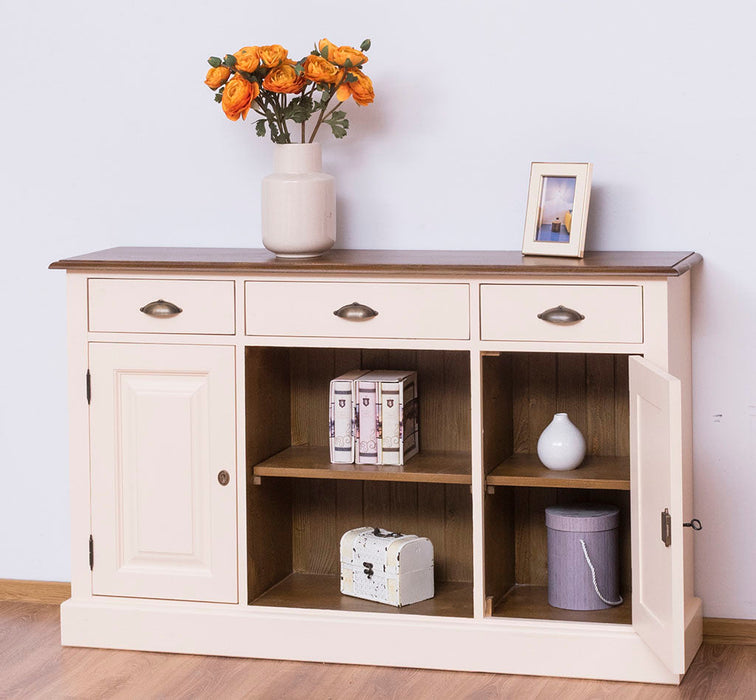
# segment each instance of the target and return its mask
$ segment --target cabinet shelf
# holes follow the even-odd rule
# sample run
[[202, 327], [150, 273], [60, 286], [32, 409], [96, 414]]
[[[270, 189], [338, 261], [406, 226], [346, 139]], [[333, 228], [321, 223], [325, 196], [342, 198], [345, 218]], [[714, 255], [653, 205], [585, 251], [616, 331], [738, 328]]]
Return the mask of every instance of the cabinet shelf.
[[628, 456], [587, 456], [581, 466], [571, 471], [558, 471], [550, 470], [543, 466], [535, 454], [515, 454], [504, 460], [487, 475], [485, 483], [489, 486], [519, 486], [553, 488], [598, 489], [630, 491], [630, 464]]
[[340, 576], [306, 573], [293, 573], [255, 599], [251, 605], [360, 612], [407, 614], [435, 616], [462, 617], [473, 617], [473, 597], [472, 584], [468, 582], [436, 582], [435, 598], [400, 608], [340, 594]]
[[421, 451], [405, 465], [330, 464], [328, 447], [315, 446], [288, 447], [268, 459], [254, 466], [253, 474], [257, 476], [320, 479], [337, 479], [359, 481], [379, 481], [454, 484], [471, 484], [471, 458], [469, 453], [460, 451]]
[[548, 587], [535, 585], [515, 585], [507, 593], [502, 600], [494, 606], [492, 616], [497, 617], [555, 620], [562, 621], [597, 622], [615, 624], [631, 624], [632, 620], [630, 596], [629, 592], [624, 595], [625, 600], [621, 605], [600, 610], [590, 610], [586, 611], [568, 610], [554, 607], [548, 604]]

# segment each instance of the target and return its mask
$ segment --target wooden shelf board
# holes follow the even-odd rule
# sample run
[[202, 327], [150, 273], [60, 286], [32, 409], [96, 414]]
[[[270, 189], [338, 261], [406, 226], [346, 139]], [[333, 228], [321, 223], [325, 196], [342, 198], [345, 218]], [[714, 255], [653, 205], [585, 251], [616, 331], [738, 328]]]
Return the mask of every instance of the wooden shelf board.
[[400, 608], [341, 594], [339, 576], [301, 573], [292, 573], [253, 601], [251, 605], [329, 610], [339, 610], [353, 612], [370, 612], [455, 617], [473, 617], [472, 582], [436, 582], [436, 592], [434, 598]]
[[329, 460], [329, 451], [327, 447], [290, 447], [253, 467], [254, 476], [267, 476], [298, 478], [336, 479], [369, 481], [379, 481], [456, 484], [471, 484], [471, 459], [469, 453], [459, 452], [421, 451], [404, 466], [352, 464], [332, 464]]
[[630, 468], [629, 457], [603, 456], [588, 456], [579, 468], [569, 471], [558, 471], [550, 470], [543, 466], [535, 454], [515, 454], [500, 464], [486, 476], [486, 484], [490, 486], [523, 486], [536, 487], [623, 490], [630, 491]]
[[548, 588], [544, 586], [516, 585], [509, 591], [499, 603], [494, 606], [493, 617], [521, 618], [565, 621], [596, 622], [618, 624], [632, 624], [630, 593], [624, 594], [625, 602], [618, 606], [600, 610], [580, 611], [568, 610], [554, 607], [548, 604]]

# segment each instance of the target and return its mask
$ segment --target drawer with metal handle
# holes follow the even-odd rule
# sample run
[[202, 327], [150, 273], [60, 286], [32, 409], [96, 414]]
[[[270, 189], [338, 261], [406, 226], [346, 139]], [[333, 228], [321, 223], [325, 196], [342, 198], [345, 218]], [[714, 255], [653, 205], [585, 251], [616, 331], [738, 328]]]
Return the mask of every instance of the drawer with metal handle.
[[202, 334], [232, 335], [235, 331], [235, 302], [234, 281], [227, 280], [122, 279], [118, 278], [90, 278], [88, 282], [89, 328], [90, 332]]
[[247, 281], [245, 285], [246, 335], [275, 336], [422, 339], [469, 339], [469, 285], [456, 283], [404, 283]]
[[604, 343], [643, 343], [643, 304], [642, 287], [638, 285], [566, 285], [482, 284], [481, 289], [481, 339], [486, 340], [579, 342]]

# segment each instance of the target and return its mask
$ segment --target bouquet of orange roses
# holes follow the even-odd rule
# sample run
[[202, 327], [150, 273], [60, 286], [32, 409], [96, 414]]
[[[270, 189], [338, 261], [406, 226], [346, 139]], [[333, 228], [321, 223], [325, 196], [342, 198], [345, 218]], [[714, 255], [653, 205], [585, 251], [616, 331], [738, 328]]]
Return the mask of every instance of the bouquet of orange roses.
[[[273, 142], [283, 144], [292, 143], [290, 124], [299, 125], [301, 142], [312, 142], [322, 124], [328, 125], [336, 138], [342, 138], [346, 135], [349, 124], [344, 111], [338, 108], [351, 97], [357, 105], [363, 106], [374, 102], [374, 93], [371, 79], [363, 72], [371, 42], [366, 39], [358, 49], [347, 46], [338, 47], [324, 37], [306, 58], [296, 61], [289, 58], [287, 50], [279, 45], [245, 47], [233, 54], [228, 54], [223, 58], [211, 57], [207, 60], [211, 67], [204, 82], [215, 92], [215, 100], [220, 103], [226, 116], [233, 121], [246, 118], [251, 109], [261, 116], [255, 122], [257, 136], [265, 136], [268, 131]], [[315, 120], [308, 139], [305, 127], [311, 118]], [[330, 106], [335, 97], [336, 106]]]

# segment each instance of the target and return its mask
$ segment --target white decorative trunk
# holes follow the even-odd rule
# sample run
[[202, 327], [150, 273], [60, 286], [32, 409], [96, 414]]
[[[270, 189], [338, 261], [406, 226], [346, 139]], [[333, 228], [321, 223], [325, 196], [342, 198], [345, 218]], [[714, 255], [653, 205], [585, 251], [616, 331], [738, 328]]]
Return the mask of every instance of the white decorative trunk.
[[335, 189], [333, 176], [321, 172], [322, 160], [320, 143], [305, 144], [280, 144], [275, 146], [274, 159], [274, 172], [262, 180], [262, 238], [264, 246], [279, 257], [317, 257], [333, 246], [336, 234]]

